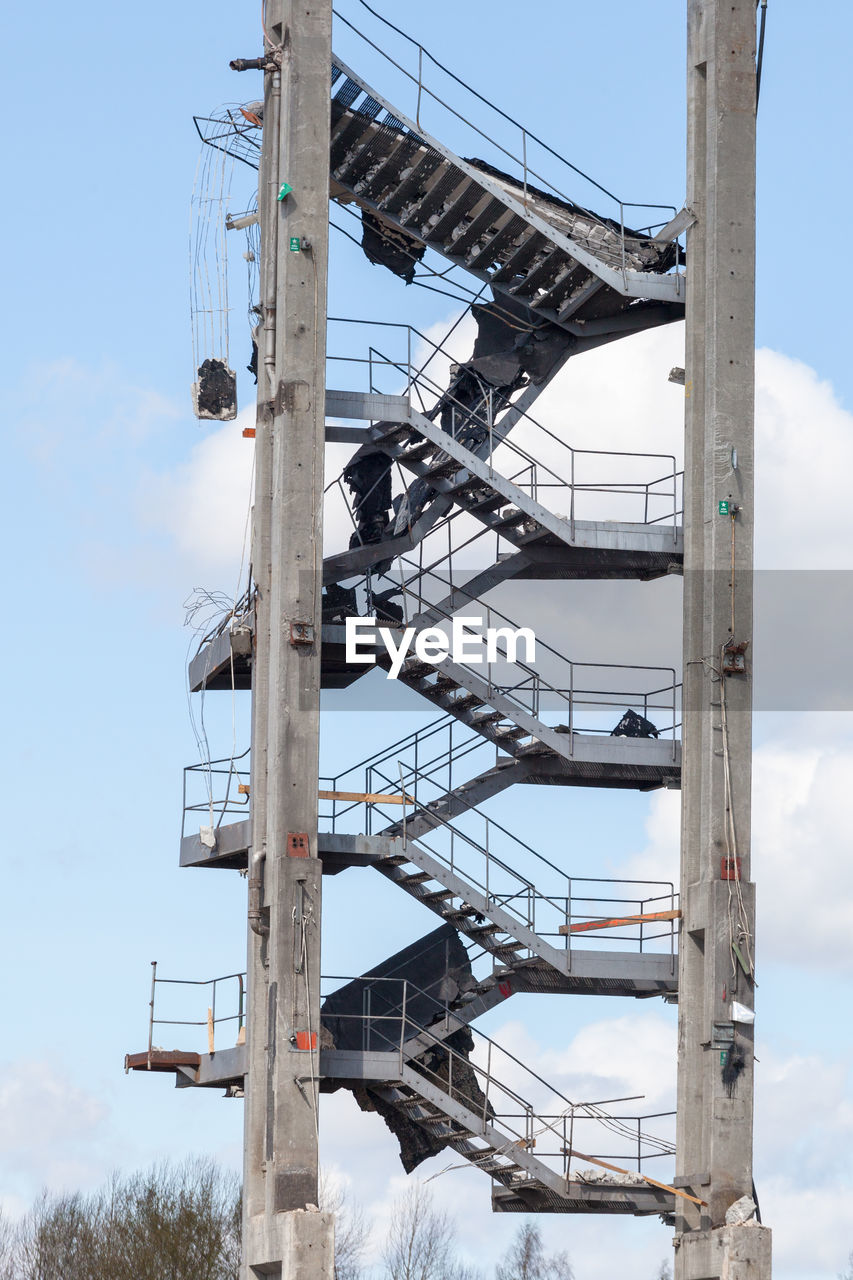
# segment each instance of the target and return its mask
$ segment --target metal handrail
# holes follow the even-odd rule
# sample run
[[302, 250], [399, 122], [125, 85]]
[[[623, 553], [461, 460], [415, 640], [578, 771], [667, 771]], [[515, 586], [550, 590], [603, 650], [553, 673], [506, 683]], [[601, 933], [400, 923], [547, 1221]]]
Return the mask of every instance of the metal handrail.
[[[504, 663], [477, 664], [478, 670], [484, 666], [488, 674], [484, 678], [490, 690], [510, 699], [522, 710], [538, 717], [543, 693], [554, 695], [560, 707], [564, 707], [568, 718], [566, 727], [571, 735], [577, 732], [610, 732], [606, 730], [577, 726], [573, 711], [580, 706], [611, 707], [642, 706], [642, 713], [647, 719], [649, 710], [664, 709], [671, 712], [672, 722], [658, 732], [671, 734], [674, 743], [677, 718], [677, 695], [682, 683], [677, 681], [674, 667], [647, 664], [591, 663], [568, 658], [546, 643], [537, 639], [537, 650], [542, 649], [555, 661], [567, 668], [567, 684], [557, 684], [545, 678], [540, 672], [517, 657], [511, 664], [506, 659], [506, 666], [515, 667], [525, 675], [508, 684], [493, 678], [493, 667], [503, 671]], [[593, 689], [578, 688], [575, 681], [575, 672], [581, 670], [654, 672], [671, 676], [670, 682], [649, 690]], [[419, 571], [406, 580], [406, 592], [417, 600], [425, 616], [432, 616], [432, 621], [451, 622], [455, 611], [443, 607], [441, 603], [428, 601], [414, 584], [419, 577], [435, 578], [444, 587], [453, 589], [453, 584], [428, 569]], [[493, 606], [476, 601], [485, 612], [485, 626], [490, 629], [493, 617], [513, 631], [520, 630], [515, 622]], [[665, 703], [652, 700], [665, 693], [671, 693], [671, 698]], [[400, 556], [401, 564], [412, 565], [405, 556]], [[439, 664], [436, 668], [437, 675], [442, 670]], [[530, 694], [526, 701], [520, 694]]]
[[[526, 195], [530, 178], [543, 183], [559, 198], [601, 225], [611, 225], [611, 221], [576, 203], [548, 178], [530, 167], [527, 154], [528, 143], [534, 143], [617, 205], [620, 211], [620, 229], [625, 239], [624, 210], [630, 208], [665, 210], [674, 215], [677, 207], [669, 204], [624, 201], [544, 142], [535, 134], [487, 99], [437, 60], [424, 46], [376, 12], [363, 0], [359, 0], [363, 7], [415, 47], [418, 51], [418, 72], [417, 77], [395, 60], [387, 51], [368, 37], [364, 31], [346, 18], [336, 6], [332, 12], [360, 39], [378, 53], [417, 88], [416, 127], [423, 134], [420, 118], [421, 99], [426, 95], [520, 167], [523, 175], [522, 184]], [[472, 122], [468, 115], [463, 115], [433, 91], [423, 78], [423, 61], [425, 57], [459, 86], [520, 133], [521, 155], [517, 155]], [[642, 238], [635, 234], [626, 238]]]
[[[453, 1063], [460, 1063], [475, 1074], [484, 1099], [481, 1112], [483, 1129], [487, 1121], [504, 1120], [502, 1128], [511, 1135], [510, 1142], [531, 1149], [540, 1135], [549, 1133], [557, 1140], [558, 1150], [552, 1154], [562, 1156], [566, 1176], [571, 1155], [570, 1128], [581, 1117], [598, 1122], [610, 1131], [637, 1141], [633, 1127], [626, 1135], [625, 1122], [641, 1120], [646, 1117], [616, 1117], [604, 1111], [602, 1104], [573, 1102], [510, 1051], [469, 1024], [467, 1028], [474, 1039], [474, 1055], [481, 1046], [486, 1060], [485, 1068], [476, 1059], [454, 1049], [437, 1033], [440, 1019], [444, 1018], [446, 1031], [453, 1012], [434, 996], [407, 979], [389, 977], [349, 978], [334, 974], [325, 980], [363, 981], [366, 985], [362, 995], [362, 1013], [344, 1014], [335, 1012], [334, 1017], [361, 1022], [366, 1028], [363, 1044], [385, 1043], [387, 1052], [397, 1053], [400, 1068], [414, 1056], [418, 1059], [418, 1072], [438, 1085], [451, 1099], [456, 1098], [473, 1111], [473, 1101], [458, 1083], [460, 1072], [457, 1066], [457, 1082], [454, 1087]], [[501, 1083], [492, 1070], [493, 1057], [502, 1055], [512, 1065], [513, 1075], [521, 1072], [534, 1084], [546, 1089], [550, 1096], [566, 1104], [558, 1114], [540, 1110], [514, 1087]], [[396, 1003], [386, 1004], [379, 1013], [374, 1014], [369, 996], [371, 984], [395, 984], [401, 991]], [[411, 991], [435, 1006], [439, 1019], [426, 1028], [411, 1018]], [[447, 1077], [423, 1061], [425, 1042], [446, 1055]], [[656, 1147], [658, 1155], [673, 1155], [674, 1143], [643, 1134], [643, 1140]], [[516, 1108], [511, 1111], [499, 1110], [491, 1105], [490, 1095], [508, 1099]], [[419, 1053], [412, 1055], [406, 1043], [416, 1036], [420, 1043]], [[650, 1158], [640, 1147], [636, 1154], [620, 1158], [632, 1161]], [[391, 1036], [380, 1023], [399, 1024], [399, 1033]], [[656, 1119], [674, 1113], [654, 1113]]]
[[[203, 980], [165, 979], [157, 976], [157, 960], [151, 962], [152, 971], [151, 990], [149, 1005], [148, 1066], [150, 1070], [154, 1051], [153, 1038], [155, 1025], [204, 1026], [208, 1028], [208, 1052], [215, 1052], [214, 1042], [215, 1028], [220, 1023], [238, 1021], [238, 1042], [241, 1030], [245, 1027], [246, 1007], [245, 1002], [246, 972], [238, 972]], [[205, 1019], [197, 1020], [156, 1018], [155, 1013], [156, 991], [158, 985], [201, 986], [211, 988], [211, 1001]], [[237, 1013], [217, 1016], [216, 1011], [217, 988], [221, 983], [237, 981]]]
[[[241, 754], [185, 766], [183, 773], [182, 802], [182, 837], [186, 835], [187, 815], [191, 813], [203, 813], [209, 816], [209, 825], [216, 829], [220, 827], [224, 818], [229, 815], [245, 812], [249, 805], [249, 793], [248, 788], [250, 748], [246, 748]], [[198, 802], [188, 802], [190, 780], [203, 775], [207, 784], [206, 798]], [[214, 797], [214, 779], [226, 779], [222, 796]], [[233, 796], [233, 787], [235, 783], [238, 788], [245, 788]], [[245, 766], [241, 769], [238, 764], [245, 761]]]
[[[486, 827], [485, 845], [445, 817], [414, 801], [412, 815], [427, 813], [436, 830], [448, 834], [450, 841], [450, 856], [430, 842], [430, 832], [418, 835], [415, 841], [453, 873], [457, 873], [484, 896], [487, 904], [507, 910], [518, 921], [543, 939], [558, 938], [567, 951], [571, 951], [573, 939], [571, 924], [606, 920], [616, 914], [612, 908], [606, 915], [597, 914], [603, 907], [618, 908], [621, 915], [642, 914], [659, 902], [667, 902], [670, 910], [676, 910], [679, 897], [672, 881], [621, 877], [580, 876], [565, 871], [528, 844], [472, 806], [468, 806], [468, 813], [482, 820]], [[499, 830], [509, 841], [566, 882], [565, 893], [553, 894], [544, 892], [491, 849], [488, 835], [493, 828]], [[598, 937], [610, 943], [620, 941], [638, 945], [640, 953], [649, 942], [668, 937], [673, 955], [677, 930], [676, 921], [669, 921], [669, 927], [650, 933], [641, 922], [630, 927], [631, 932], [623, 935], [612, 931], [615, 926], [573, 940], [592, 944]], [[666, 891], [646, 897], [607, 897], [572, 893], [577, 884], [622, 886], [641, 885]], [[456, 851], [457, 841], [478, 854], [486, 861], [483, 873], [472, 873], [468, 867], [460, 868]], [[543, 929], [536, 919], [537, 904], [548, 904], [556, 913], [566, 932], [559, 927]], [[517, 887], [512, 893], [496, 892], [492, 877], [494, 868], [515, 879]], [[407, 772], [400, 764], [399, 779], [404, 794], [417, 789], [418, 772], [414, 770]], [[404, 807], [403, 828], [405, 834], [409, 815]], [[377, 813], [384, 813], [379, 802], [374, 808]], [[392, 821], [393, 815], [386, 812], [385, 817]]]
[[[643, 519], [626, 523], [650, 524], [649, 502], [653, 498], [672, 500], [672, 511], [654, 518], [654, 523], [672, 520], [673, 536], [677, 536], [678, 483], [684, 472], [677, 469], [675, 456], [667, 453], [580, 448], [570, 445], [528, 412], [521, 412], [509, 402], [498, 409], [498, 413], [512, 412], [512, 423], [523, 422], [544, 435], [554, 445], [568, 453], [568, 478], [537, 459], [502, 430], [491, 406], [484, 401], [489, 430], [489, 448], [486, 456], [491, 467], [495, 450], [503, 447], [520, 460], [523, 466], [515, 475], [506, 477], [535, 499], [539, 489], [558, 488], [570, 494], [568, 522], [572, 524], [577, 517], [574, 493], [599, 493], [643, 499]], [[421, 391], [450, 406], [452, 415], [458, 410], [462, 421], [480, 420], [483, 411], [465, 405], [426, 374], [426, 369], [439, 354], [452, 363], [455, 358], [442, 342], [436, 342], [414, 326], [400, 322], [377, 321], [330, 315], [329, 324], [349, 324], [404, 330], [407, 336], [407, 357], [394, 360], [370, 346], [367, 357], [330, 355], [329, 361], [364, 365], [368, 368], [370, 392], [375, 391], [374, 370], [381, 366], [392, 368], [406, 378], [405, 396], [411, 409], [413, 390], [418, 392], [421, 412], [426, 412]], [[662, 460], [672, 465], [670, 471], [647, 481], [579, 482], [576, 477], [578, 459], [583, 457], [617, 458], [647, 461]], [[412, 358], [412, 335], [432, 350], [427, 359], [415, 370]], [[654, 487], [670, 482], [672, 488], [658, 494]], [[532, 473], [526, 482], [520, 478], [525, 470]], [[540, 472], [549, 478], [540, 479]], [[334, 486], [333, 480], [326, 491]]]

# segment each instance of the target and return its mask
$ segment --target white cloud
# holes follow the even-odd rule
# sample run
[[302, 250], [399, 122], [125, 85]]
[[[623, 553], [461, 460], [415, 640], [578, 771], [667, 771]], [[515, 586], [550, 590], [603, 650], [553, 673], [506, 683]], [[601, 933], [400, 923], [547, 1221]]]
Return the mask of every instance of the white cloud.
[[143, 523], [166, 533], [187, 574], [222, 574], [230, 569], [236, 583], [244, 542], [249, 555], [248, 521], [252, 498], [254, 448], [251, 441], [243, 438], [242, 428], [254, 422], [254, 409], [241, 411], [236, 419], [209, 432], [193, 447], [187, 459], [172, 470], [159, 473], [149, 473], [142, 478], [137, 495], [137, 508]]
[[108, 1130], [108, 1110], [102, 1101], [78, 1086], [45, 1061], [20, 1061], [4, 1063], [0, 1076], [0, 1193], [11, 1207], [19, 1207], [23, 1188], [31, 1195], [43, 1185], [55, 1190], [64, 1188], [77, 1189], [102, 1173], [101, 1144]]
[[[757, 920], [758, 957], [762, 964], [781, 961], [819, 969], [830, 966], [848, 973], [853, 966], [850, 938], [853, 934], [853, 863], [851, 859], [847, 791], [853, 770], [853, 737], [837, 721], [833, 733], [825, 716], [786, 718], [786, 736], [758, 745], [753, 759], [753, 873], [758, 885]], [[680, 831], [680, 799], [678, 793], [661, 791], [652, 796], [646, 824], [647, 845], [622, 866], [620, 875], [677, 878]]]

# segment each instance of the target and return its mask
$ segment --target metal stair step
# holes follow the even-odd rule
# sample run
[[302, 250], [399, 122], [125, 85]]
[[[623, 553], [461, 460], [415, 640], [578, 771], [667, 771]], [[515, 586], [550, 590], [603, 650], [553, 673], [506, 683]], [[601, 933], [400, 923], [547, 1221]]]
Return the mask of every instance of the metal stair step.
[[447, 248], [449, 256], [464, 259], [472, 247], [476, 245], [483, 234], [488, 232], [490, 228], [502, 214], [506, 212], [504, 205], [498, 200], [491, 197], [488, 202], [466, 227], [460, 229], [456, 237], [451, 237], [451, 241]]
[[417, 658], [408, 658], [405, 662], [402, 670], [401, 675], [409, 678], [419, 680], [424, 678], [435, 671], [434, 665], [429, 663], [424, 662]]
[[399, 144], [375, 173], [370, 177], [354, 185], [357, 194], [378, 204], [382, 195], [391, 190], [397, 190], [400, 185], [400, 175], [408, 167], [419, 148], [419, 141], [409, 136], [400, 139]]
[[531, 736], [529, 731], [519, 726], [508, 726], [500, 725], [495, 727], [494, 733], [498, 738], [516, 741], [516, 740]]
[[471, 727], [479, 729], [488, 725], [492, 725], [505, 719], [504, 713], [493, 711], [473, 718], [471, 722]]
[[[416, 462], [421, 461], [435, 454], [438, 450], [438, 446], [434, 443], [428, 440], [424, 440], [405, 449], [401, 456], [400, 460], [404, 462]], [[383, 441], [389, 439], [389, 436], [382, 436]]]
[[548, 243], [545, 237], [537, 231], [528, 228], [520, 243], [508, 257], [501, 267], [490, 277], [495, 284], [510, 281], [525, 273], [527, 268], [536, 256]]
[[482, 189], [472, 182], [468, 182], [461, 190], [428, 233], [427, 240], [443, 242], [452, 236], [453, 231], [457, 229], [466, 217], [483, 198]]
[[516, 940], [507, 943], [503, 943], [490, 949], [495, 955], [499, 956], [505, 954], [512, 955], [520, 950], [524, 949], [524, 944]]
[[395, 882], [403, 887], [416, 886], [432, 880], [434, 878], [427, 872], [420, 871], [400, 877]]
[[462, 485], [456, 492], [457, 501], [461, 500], [468, 511], [487, 512], [498, 508], [504, 505], [503, 497], [493, 491], [480, 488], [474, 489], [466, 493], [462, 493]]
[[513, 296], [530, 300], [538, 291], [547, 282], [552, 286], [557, 273], [567, 260], [562, 250], [556, 249], [544, 256], [534, 269], [528, 273], [523, 281], [509, 290]]
[[460, 711], [465, 712], [476, 709], [478, 707], [485, 705], [484, 701], [479, 695], [472, 693], [466, 693], [465, 695], [457, 697], [453, 703], [454, 711]]
[[423, 479], [427, 480], [441, 478], [448, 478], [453, 476], [462, 469], [462, 464], [458, 461], [452, 458], [448, 458], [427, 469], [424, 473]]
[[423, 153], [419, 155], [406, 177], [384, 198], [375, 202], [381, 214], [383, 210], [395, 216], [439, 168], [443, 160], [438, 154], [423, 149]]
[[512, 509], [506, 514], [502, 513], [500, 518], [494, 522], [494, 527], [499, 528], [505, 528], [519, 525], [528, 518], [524, 512], [517, 509]]
[[445, 901], [454, 896], [451, 890], [443, 889], [438, 891], [426, 893], [421, 896], [421, 902], [429, 903]]
[[465, 930], [471, 937], [479, 939], [484, 939], [495, 935], [501, 932], [498, 926], [492, 923], [486, 924], [474, 924], [470, 929]]
[[359, 193], [364, 191], [383, 169], [387, 170], [394, 157], [400, 158], [405, 147], [405, 140], [401, 138], [398, 131], [383, 125], [374, 132], [372, 145], [365, 146], [357, 156], [339, 172], [338, 181]]
[[355, 152], [371, 142], [373, 133], [372, 129], [365, 127], [365, 121], [358, 115], [347, 116], [343, 114], [333, 128], [330, 149], [330, 171], [333, 177], [337, 178], [339, 172], [343, 170], [347, 158], [353, 156]]
[[459, 908], [454, 908], [449, 910], [442, 910], [440, 914], [450, 921], [457, 919], [463, 921], [472, 922], [476, 913], [473, 907], [466, 910]]
[[397, 220], [409, 233], [419, 236], [432, 214], [443, 205], [448, 196], [460, 183], [462, 176], [448, 165], [443, 157], [426, 184], [412, 194], [411, 199], [401, 207], [397, 215]]

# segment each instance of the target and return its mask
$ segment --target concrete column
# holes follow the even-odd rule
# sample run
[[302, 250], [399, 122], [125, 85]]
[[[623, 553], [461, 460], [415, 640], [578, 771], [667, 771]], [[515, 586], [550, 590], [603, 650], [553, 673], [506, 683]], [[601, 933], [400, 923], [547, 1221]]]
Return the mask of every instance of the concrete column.
[[332, 1217], [318, 1212], [319, 1054], [321, 866], [317, 851], [323, 483], [330, 106], [331, 0], [268, 0], [266, 54], [278, 65], [265, 73], [264, 139], [259, 191], [262, 243], [263, 326], [260, 333], [253, 566], [258, 591], [253, 682], [253, 744], [252, 767], [253, 842], [249, 882], [249, 975], [244, 1182], [244, 1277], [277, 1276], [285, 1280], [331, 1280], [334, 1271]]
[[680, 1200], [676, 1229], [676, 1280], [769, 1276], [769, 1233], [756, 1226], [725, 1227], [726, 1208], [752, 1190], [753, 1027], [736, 1006], [753, 1010], [754, 890], [750, 873], [752, 655], [755, 159], [755, 0], [688, 0], [688, 204], [697, 220], [688, 233], [686, 381], [683, 786], [681, 885], [683, 919], [680, 950], [677, 1183], [707, 1203], [702, 1208]]

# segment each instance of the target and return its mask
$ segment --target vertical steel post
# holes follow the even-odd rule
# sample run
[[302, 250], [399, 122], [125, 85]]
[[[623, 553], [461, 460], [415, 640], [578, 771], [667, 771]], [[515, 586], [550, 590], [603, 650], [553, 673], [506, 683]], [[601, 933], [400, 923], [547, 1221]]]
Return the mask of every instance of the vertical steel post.
[[[754, 896], [750, 873], [751, 648], [742, 674], [732, 647], [752, 640], [755, 171], [755, 0], [688, 0], [688, 76], [687, 203], [696, 218], [687, 238], [687, 273], [683, 767], [678, 1095], [676, 1183], [707, 1203], [703, 1208], [679, 1198], [676, 1221], [675, 1280], [764, 1278], [770, 1275], [770, 1232], [760, 1226], [726, 1226], [726, 1209], [752, 1190], [753, 1025], [733, 1020], [732, 1001], [753, 1008]], [[739, 868], [737, 881], [722, 879], [727, 864]], [[728, 708], [726, 729], [720, 704]]]
[[[243, 1278], [295, 1276], [330, 1280], [334, 1270], [331, 1216], [312, 1211], [318, 1202], [318, 1100], [321, 876], [317, 848], [322, 531], [328, 218], [329, 79], [331, 60], [331, 0], [266, 0], [264, 130], [259, 190], [262, 249], [261, 284], [263, 313], [256, 435], [256, 481], [251, 558], [256, 589], [252, 751], [252, 852], [250, 864], [246, 1108], [245, 1120]], [[284, 182], [292, 191], [278, 200]]]

